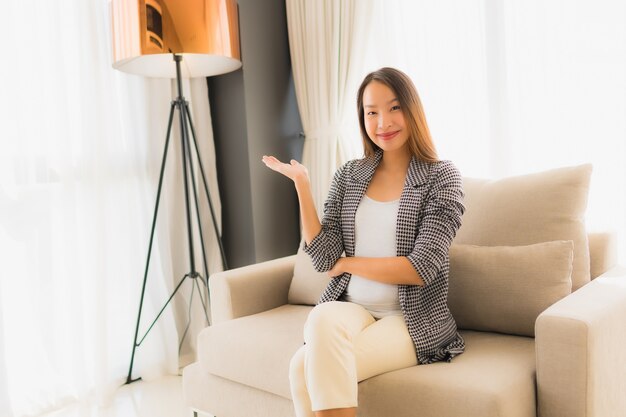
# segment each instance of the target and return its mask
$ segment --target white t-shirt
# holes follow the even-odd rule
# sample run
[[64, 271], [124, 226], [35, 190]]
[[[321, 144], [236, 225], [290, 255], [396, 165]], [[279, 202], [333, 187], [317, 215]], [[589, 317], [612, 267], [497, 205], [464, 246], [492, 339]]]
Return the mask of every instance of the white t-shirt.
[[[355, 220], [355, 257], [397, 257], [396, 246], [396, 226], [399, 200], [384, 202], [374, 200], [364, 195], [357, 210]], [[377, 319], [390, 315], [402, 315], [398, 294], [398, 285], [392, 284], [387, 284], [364, 278], [357, 275], [352, 275], [343, 299], [363, 306]]]

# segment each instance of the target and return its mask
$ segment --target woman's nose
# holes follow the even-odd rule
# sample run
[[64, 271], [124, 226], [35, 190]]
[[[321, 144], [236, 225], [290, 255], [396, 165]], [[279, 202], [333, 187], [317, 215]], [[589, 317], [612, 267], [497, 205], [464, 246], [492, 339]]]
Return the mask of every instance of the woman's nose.
[[378, 118], [378, 128], [382, 129], [388, 126], [388, 124], [389, 124], [387, 120], [388, 120], [386, 116], [381, 113]]

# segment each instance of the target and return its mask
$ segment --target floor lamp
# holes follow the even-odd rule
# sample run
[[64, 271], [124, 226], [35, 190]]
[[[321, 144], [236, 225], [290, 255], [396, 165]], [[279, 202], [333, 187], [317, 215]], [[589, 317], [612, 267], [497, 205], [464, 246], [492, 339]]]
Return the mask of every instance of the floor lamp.
[[[186, 279], [192, 279], [199, 292], [208, 324], [207, 306], [208, 300], [208, 270], [198, 202], [198, 195], [194, 173], [194, 156], [198, 165], [224, 267], [227, 268], [222, 242], [220, 237], [188, 104], [182, 93], [182, 78], [205, 77], [226, 73], [241, 68], [239, 45], [237, 6], [235, 0], [111, 0], [111, 14], [113, 41], [113, 67], [121, 71], [151, 77], [177, 79], [177, 97], [171, 104], [153, 218], [131, 358], [126, 384], [142, 378], [132, 379], [132, 373], [136, 350], [141, 344]], [[189, 260], [189, 270], [182, 278], [142, 338], [138, 342], [139, 330], [155, 229], [173, 121], [178, 109]], [[193, 238], [192, 207], [194, 205], [204, 264], [203, 275], [196, 270]], [[207, 303], [203, 300], [199, 280], [207, 289]], [[186, 337], [186, 329], [181, 341]]]

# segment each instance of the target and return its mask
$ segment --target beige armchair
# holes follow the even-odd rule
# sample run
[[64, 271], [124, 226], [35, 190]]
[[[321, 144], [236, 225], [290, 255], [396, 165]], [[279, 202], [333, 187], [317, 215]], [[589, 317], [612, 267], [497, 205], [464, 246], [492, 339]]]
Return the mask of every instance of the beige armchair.
[[[450, 253], [450, 281], [449, 304], [466, 343], [466, 351], [449, 363], [435, 363], [382, 374], [359, 383], [359, 417], [519, 417], [626, 417], [626, 268], [615, 266], [615, 243], [610, 234], [586, 233], [584, 219], [591, 166], [585, 165], [495, 181], [465, 179], [467, 212]], [[295, 255], [212, 275], [210, 282], [213, 325], [203, 330], [198, 339], [198, 361], [183, 370], [183, 390], [186, 403], [193, 411], [224, 417], [264, 417], [295, 416], [289, 390], [288, 369], [290, 358], [303, 343], [302, 330], [308, 314], [328, 279], [313, 270], [305, 254], [300, 251]]]

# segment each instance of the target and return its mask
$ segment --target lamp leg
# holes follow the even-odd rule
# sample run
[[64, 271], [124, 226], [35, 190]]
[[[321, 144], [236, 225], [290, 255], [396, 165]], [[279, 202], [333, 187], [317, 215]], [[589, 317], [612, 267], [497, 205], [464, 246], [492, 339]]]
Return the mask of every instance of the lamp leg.
[[163, 182], [165, 167], [168, 151], [174, 112], [175, 107], [175, 103], [172, 102], [170, 111], [162, 161], [160, 171], [157, 193], [153, 217], [149, 242], [146, 262], [139, 307], [134, 339], [133, 344], [130, 364], [126, 384], [131, 383], [139, 379], [132, 379], [132, 373], [136, 348], [138, 346], [137, 341], [144, 297], [145, 293], [148, 272], [150, 261], [155, 229], [159, 206], [160, 198]]
[[[187, 324], [183, 333], [183, 335], [179, 343], [178, 350], [180, 351], [182, 347], [182, 345], [189, 329], [191, 321], [192, 306], [194, 293], [196, 288], [192, 283], [190, 296], [189, 297], [188, 319]], [[197, 283], [197, 279], [194, 279], [193, 282]]]
[[[205, 277], [208, 277], [209, 273], [208, 272], [206, 252], [204, 242], [204, 235], [202, 231], [202, 225], [200, 215], [198, 200], [196, 179], [194, 173], [193, 159], [191, 149], [191, 144], [189, 140], [189, 132], [187, 122], [190, 120], [188, 112], [189, 111], [186, 100], [181, 107], [181, 112], [184, 112], [185, 128], [188, 152], [187, 157], [189, 161], [190, 172], [190, 176], [192, 183], [192, 187], [195, 204], [197, 222], [199, 230], [199, 235], [201, 243], [204, 265], [204, 269]], [[196, 152], [199, 164], [201, 164], [201, 160], [199, 158], [199, 153]]]
[[205, 312], [205, 317], [207, 321], [207, 325], [210, 325], [210, 321], [207, 315], [208, 307], [207, 302], [208, 304], [208, 297], [206, 303], [204, 299], [202, 296], [202, 292], [197, 280], [196, 279], [195, 283], [199, 292], [201, 301]]
[[187, 136], [186, 122], [183, 107], [184, 100], [179, 90], [180, 97], [176, 100], [176, 104], [179, 108], [179, 123], [181, 139], [181, 153], [183, 173], [183, 178], [187, 232], [189, 253], [190, 273], [192, 278], [197, 278], [197, 272], [195, 266], [195, 255], [192, 230], [191, 222], [189, 184], [189, 175], [193, 176], [193, 174], [188, 166], [188, 152], [189, 144]]
[[[190, 273], [184, 275], [182, 279], [179, 282], [175, 289], [170, 296], [147, 330], [141, 340], [137, 344], [137, 346], [141, 345], [149, 333], [160, 317], [173, 298], [181, 287], [185, 280], [190, 277]], [[130, 381], [133, 382], [135, 381]]]
[[201, 160], [194, 127], [192, 121], [189, 111], [187, 103], [185, 101], [186, 112], [194, 143], [196, 152], [204, 187], [208, 202], [215, 231], [222, 259], [223, 266], [224, 270], [228, 269], [225, 253], [221, 236], [220, 230], [217, 225], [217, 222], [209, 191], [205, 173]]
[[[215, 231], [215, 235], [220, 251], [223, 268], [224, 270], [228, 269], [224, 248], [217, 222], [212, 202], [208, 188], [208, 184], [196, 138], [196, 134], [188, 104], [186, 101], [184, 105], [187, 118], [191, 130], [194, 147], [200, 171], [202, 182], [208, 202], [212, 220], [212, 223]], [[209, 281], [208, 283], [209, 276], [207, 272], [205, 282], [207, 293], [207, 302], [210, 298]]]
[[[194, 203], [201, 247], [204, 270], [203, 284], [209, 275], [204, 238], [200, 214], [196, 181], [194, 173], [194, 168], [193, 161], [189, 139], [188, 127], [186, 123], [188, 119], [188, 115], [184, 115], [183, 119], [185, 123], [184, 127], [185, 131], [186, 149], [187, 150], [186, 157], [188, 161], [189, 176], [191, 180], [191, 187]], [[207, 325], [210, 325], [210, 323], [204, 300], [201, 292], [199, 292], [204, 307], [204, 313]], [[185, 101], [184, 104], [180, 109], [181, 113], [188, 111], [188, 108]], [[207, 303], [208, 301], [208, 286], [207, 288]]]

